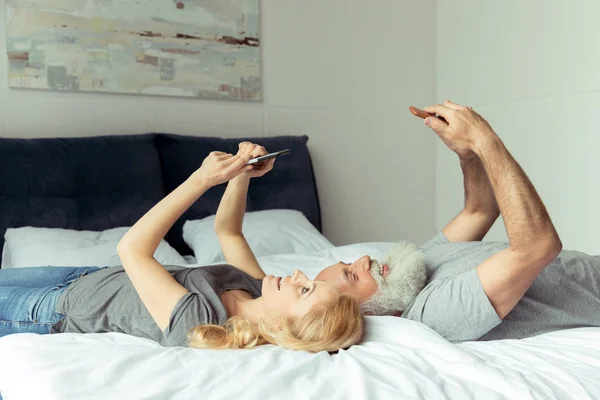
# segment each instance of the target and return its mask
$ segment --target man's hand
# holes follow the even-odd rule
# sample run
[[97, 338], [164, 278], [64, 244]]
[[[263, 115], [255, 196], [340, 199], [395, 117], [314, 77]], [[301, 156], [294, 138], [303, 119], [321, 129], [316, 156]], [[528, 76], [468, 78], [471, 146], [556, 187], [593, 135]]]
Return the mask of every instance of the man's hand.
[[544, 205], [530, 180], [485, 120], [471, 109], [447, 101], [446, 104], [424, 108], [426, 111], [443, 116], [448, 122], [447, 124], [433, 117], [427, 117], [426, 122], [446, 144], [450, 148], [459, 155], [468, 156], [470, 151], [475, 153], [481, 162], [490, 183], [503, 219], [509, 241], [509, 247], [493, 255], [477, 267], [477, 273], [483, 289], [499, 317], [503, 318], [513, 309], [546, 266], [560, 253], [563, 246]]
[[425, 111], [437, 114], [445, 118], [447, 123], [444, 122], [437, 118], [429, 117], [425, 119], [425, 124], [429, 126], [440, 138], [443, 142], [463, 160], [468, 160], [477, 157], [474, 151], [480, 144], [483, 140], [496, 136], [493, 130], [486, 120], [470, 108], [447, 101], [442, 105], [438, 105], [425, 107]]

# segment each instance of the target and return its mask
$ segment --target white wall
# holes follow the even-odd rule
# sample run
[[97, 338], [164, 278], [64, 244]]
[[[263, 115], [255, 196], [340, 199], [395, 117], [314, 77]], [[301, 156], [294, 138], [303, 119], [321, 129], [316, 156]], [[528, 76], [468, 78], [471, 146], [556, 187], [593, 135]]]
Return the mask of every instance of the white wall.
[[[375, 8], [372, 2], [357, 0], [262, 0], [262, 53], [264, 101], [258, 104], [193, 100], [180, 98], [53, 92], [9, 89], [6, 83], [6, 55], [4, 30], [0, 28], [0, 136], [9, 137], [80, 136], [138, 133], [155, 131], [185, 134], [236, 137], [257, 135], [306, 134], [310, 136], [309, 146], [313, 156], [321, 202], [325, 235], [336, 244], [369, 241], [408, 239], [421, 243], [435, 232], [434, 207], [435, 141], [407, 111], [409, 104], [424, 105], [433, 100], [435, 10], [434, 0], [416, 1], [378, 0]], [[0, 0], [0, 21], [4, 21], [4, 0]]]
[[[598, 117], [600, 113], [600, 3], [596, 0], [519, 0], [489, 1], [455, 0], [454, 2], [437, 1], [436, 66], [436, 103], [448, 99], [472, 106], [489, 121], [535, 185], [551, 216], [566, 248], [600, 254], [600, 136], [598, 130]], [[436, 178], [436, 226], [439, 230], [463, 207], [462, 177], [456, 156], [438, 142]], [[500, 220], [485, 240], [506, 240], [506, 235]]]

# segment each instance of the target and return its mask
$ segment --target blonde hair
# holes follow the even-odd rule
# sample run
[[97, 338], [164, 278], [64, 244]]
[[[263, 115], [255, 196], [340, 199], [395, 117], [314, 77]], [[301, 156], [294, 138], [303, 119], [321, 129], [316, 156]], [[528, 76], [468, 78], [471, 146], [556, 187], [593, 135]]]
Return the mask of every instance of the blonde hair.
[[348, 294], [343, 294], [333, 301], [315, 306], [304, 316], [293, 318], [275, 317], [263, 320], [256, 324], [243, 317], [237, 316], [232, 317], [223, 325], [199, 325], [191, 329], [188, 334], [189, 346], [196, 348], [229, 349], [248, 349], [267, 344], [274, 344], [288, 349], [303, 350], [314, 352], [325, 351], [332, 352], [349, 347], [360, 342], [364, 332], [364, 318], [361, 312], [359, 302]]

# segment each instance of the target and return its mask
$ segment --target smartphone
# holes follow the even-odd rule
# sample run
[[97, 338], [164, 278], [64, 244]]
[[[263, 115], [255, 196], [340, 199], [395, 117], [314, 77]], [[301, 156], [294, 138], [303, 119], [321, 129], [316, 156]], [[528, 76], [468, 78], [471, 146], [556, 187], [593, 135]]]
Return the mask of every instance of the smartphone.
[[448, 122], [443, 118], [443, 117], [436, 114], [430, 113], [420, 109], [413, 106], [409, 106], [409, 111], [416, 116], [421, 118], [424, 119], [428, 117], [433, 117], [437, 118], [446, 123]]
[[279, 156], [288, 154], [290, 152], [289, 148], [284, 150], [280, 151], [261, 156], [252, 159], [245, 165], [250, 165], [262, 162]]

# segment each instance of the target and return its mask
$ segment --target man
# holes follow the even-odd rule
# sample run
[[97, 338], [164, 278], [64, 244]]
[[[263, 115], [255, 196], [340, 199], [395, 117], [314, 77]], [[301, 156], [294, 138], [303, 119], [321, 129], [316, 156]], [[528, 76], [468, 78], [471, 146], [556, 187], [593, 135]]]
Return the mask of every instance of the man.
[[[600, 257], [572, 251], [562, 251], [561, 241], [541, 200], [530, 181], [487, 122], [470, 108], [447, 101], [442, 105], [428, 107], [424, 110], [442, 116], [448, 123], [434, 117], [425, 118], [425, 122], [459, 158], [464, 176], [465, 208], [438, 234], [418, 249], [410, 244], [400, 243], [382, 264], [365, 256], [350, 264], [336, 264], [323, 270], [315, 279], [331, 281], [342, 291], [353, 293], [362, 301], [364, 312], [380, 315], [394, 314], [426, 324], [450, 341], [485, 340], [527, 337], [555, 330], [589, 326], [600, 326]], [[481, 241], [500, 214], [503, 218], [510, 243], [485, 243]]]

